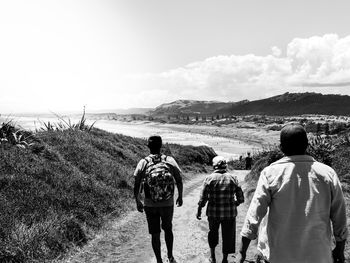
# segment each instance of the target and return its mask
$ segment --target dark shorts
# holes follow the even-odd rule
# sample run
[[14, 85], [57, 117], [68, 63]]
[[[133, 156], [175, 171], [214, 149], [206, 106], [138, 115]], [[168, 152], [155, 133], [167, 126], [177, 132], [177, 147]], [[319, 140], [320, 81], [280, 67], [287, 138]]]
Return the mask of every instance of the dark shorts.
[[228, 254], [235, 253], [235, 248], [236, 226], [236, 220], [235, 218], [229, 219], [218, 219], [210, 217], [208, 217], [209, 227], [208, 239], [209, 245], [210, 248], [214, 248], [218, 245], [219, 239], [219, 228], [221, 224], [222, 240], [222, 249], [223, 253]]
[[173, 230], [172, 229], [172, 222], [173, 216], [174, 206], [169, 206], [165, 207], [144, 207], [144, 209], [146, 216], [148, 224], [149, 233], [152, 234], [156, 234], [161, 232], [161, 228], [165, 231]]

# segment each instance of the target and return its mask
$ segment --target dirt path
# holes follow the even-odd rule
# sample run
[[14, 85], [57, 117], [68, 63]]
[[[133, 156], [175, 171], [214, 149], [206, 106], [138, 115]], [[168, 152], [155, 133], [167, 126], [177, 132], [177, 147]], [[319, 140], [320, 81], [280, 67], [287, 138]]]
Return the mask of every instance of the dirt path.
[[[148, 233], [145, 215], [137, 212], [132, 212], [125, 217], [107, 226], [105, 230], [88, 245], [64, 262], [73, 263], [94, 262], [98, 263], [107, 262], [132, 263], [142, 262], [143, 263], [156, 263], [151, 246], [150, 237]], [[205, 215], [200, 221], [195, 218], [200, 188], [205, 175], [200, 175], [185, 184], [184, 205], [181, 207], [175, 207], [173, 224], [174, 234], [174, 255], [178, 263], [206, 263], [208, 258], [209, 252], [207, 241], [208, 225]], [[238, 208], [237, 225], [236, 250], [238, 250], [240, 239], [239, 233], [247, 210], [247, 205], [242, 205]], [[247, 173], [247, 171], [234, 171], [241, 182]], [[166, 249], [164, 241], [164, 237], [162, 234], [162, 252], [163, 258], [166, 258]], [[217, 247], [217, 256], [218, 262], [221, 262], [221, 246]], [[252, 252], [255, 247], [251, 247], [247, 259], [252, 259]], [[234, 255], [229, 255], [229, 262], [235, 262]]]

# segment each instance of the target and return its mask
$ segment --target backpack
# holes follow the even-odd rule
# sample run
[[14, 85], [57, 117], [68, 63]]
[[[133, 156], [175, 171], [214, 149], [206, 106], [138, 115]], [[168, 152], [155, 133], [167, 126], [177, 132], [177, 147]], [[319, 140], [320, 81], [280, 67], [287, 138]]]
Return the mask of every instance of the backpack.
[[174, 194], [174, 178], [170, 170], [169, 164], [166, 161], [167, 156], [163, 155], [153, 157], [149, 156], [145, 157], [146, 162], [144, 182], [145, 184], [145, 192], [152, 201], [157, 202], [165, 201], [170, 199]]

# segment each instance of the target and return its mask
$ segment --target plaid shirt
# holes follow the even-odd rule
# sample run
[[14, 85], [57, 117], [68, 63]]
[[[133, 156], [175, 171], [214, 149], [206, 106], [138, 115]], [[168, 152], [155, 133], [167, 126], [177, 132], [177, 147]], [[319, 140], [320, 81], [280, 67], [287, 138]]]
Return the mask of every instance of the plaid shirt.
[[202, 190], [200, 195], [200, 199], [198, 204], [200, 207], [204, 207], [208, 201], [206, 216], [219, 219], [230, 219], [236, 217], [237, 213], [237, 205], [244, 202], [244, 197], [243, 192], [241, 188], [238, 183], [236, 176], [229, 173], [225, 170], [215, 170], [214, 172], [206, 177], [204, 181]]

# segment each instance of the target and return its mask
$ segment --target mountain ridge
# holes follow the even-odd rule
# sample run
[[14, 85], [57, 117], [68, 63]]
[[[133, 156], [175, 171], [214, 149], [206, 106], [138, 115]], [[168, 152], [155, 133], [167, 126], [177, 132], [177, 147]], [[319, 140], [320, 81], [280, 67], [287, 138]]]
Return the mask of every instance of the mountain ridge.
[[330, 94], [324, 94], [311, 92], [299, 93], [291, 93], [287, 92], [282, 94], [263, 99], [251, 101], [247, 100], [244, 100], [236, 102], [229, 102], [194, 100], [178, 100], [168, 103], [162, 104], [150, 111], [150, 115], [155, 117], [181, 115], [215, 115], [219, 114], [224, 115], [272, 115], [285, 116], [309, 114], [332, 115], [350, 115], [350, 96], [346, 95]]

